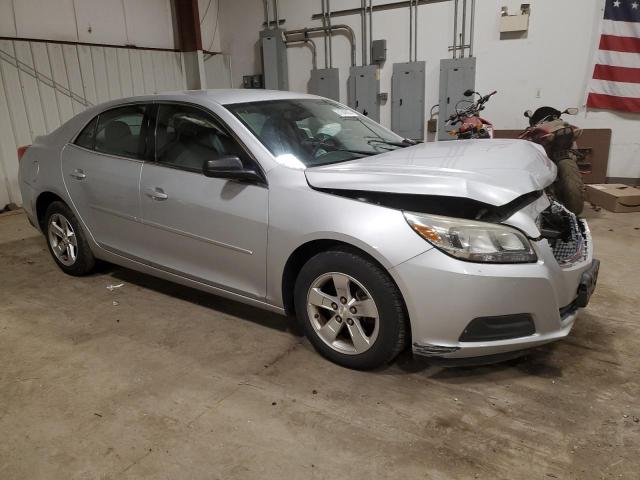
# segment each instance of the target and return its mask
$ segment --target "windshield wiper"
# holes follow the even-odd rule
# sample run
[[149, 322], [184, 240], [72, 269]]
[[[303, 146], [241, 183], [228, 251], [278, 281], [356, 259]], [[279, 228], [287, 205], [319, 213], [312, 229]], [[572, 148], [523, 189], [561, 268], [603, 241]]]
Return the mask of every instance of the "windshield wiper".
[[372, 143], [380, 143], [386, 145], [395, 146], [403, 148], [410, 146], [416, 145], [417, 142], [408, 139], [404, 139], [400, 142], [392, 141], [385, 140], [381, 138], [370, 138], [367, 143], [371, 144]]

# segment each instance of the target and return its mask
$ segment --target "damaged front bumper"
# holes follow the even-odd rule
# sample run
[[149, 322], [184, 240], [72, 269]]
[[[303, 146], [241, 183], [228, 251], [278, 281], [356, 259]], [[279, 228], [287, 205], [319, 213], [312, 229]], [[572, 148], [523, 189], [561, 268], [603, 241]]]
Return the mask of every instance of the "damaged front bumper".
[[515, 356], [511, 353], [536, 347], [565, 337], [570, 333], [578, 314], [579, 308], [585, 307], [597, 281], [599, 262], [594, 260], [590, 233], [586, 222], [575, 219], [576, 236], [567, 236], [561, 241], [542, 238], [533, 242], [539, 261], [528, 264], [484, 264], [459, 261], [434, 248], [395, 267], [391, 272], [403, 293], [411, 321], [413, 352], [418, 355], [444, 359], [467, 359], [485, 357], [497, 361]]

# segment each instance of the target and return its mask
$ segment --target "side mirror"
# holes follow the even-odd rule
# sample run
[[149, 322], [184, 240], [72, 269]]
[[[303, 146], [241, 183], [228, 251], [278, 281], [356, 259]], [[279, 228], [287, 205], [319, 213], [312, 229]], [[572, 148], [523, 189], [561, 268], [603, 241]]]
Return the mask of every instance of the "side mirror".
[[531, 110], [526, 110], [524, 113], [524, 117], [528, 118], [532, 118], [531, 117], [533, 113]]
[[469, 89], [468, 89], [462, 94], [466, 97], [470, 97], [474, 95], [476, 93], [473, 90]]
[[260, 176], [253, 170], [245, 169], [239, 157], [235, 156], [225, 156], [215, 159], [206, 161], [203, 167], [203, 173], [206, 177], [215, 178], [223, 178], [244, 181], [260, 181]]
[[570, 115], [576, 115], [579, 113], [579, 109], [577, 108], [568, 108], [562, 113]]

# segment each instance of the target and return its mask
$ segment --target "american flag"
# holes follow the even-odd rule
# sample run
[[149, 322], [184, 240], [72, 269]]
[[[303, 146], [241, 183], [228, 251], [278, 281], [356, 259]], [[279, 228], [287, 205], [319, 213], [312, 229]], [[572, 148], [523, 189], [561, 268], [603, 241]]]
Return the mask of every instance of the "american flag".
[[587, 102], [587, 106], [591, 108], [617, 110], [631, 112], [640, 112], [640, 0], [606, 0], [606, 3], [599, 46], [597, 51], [593, 76], [590, 82]]

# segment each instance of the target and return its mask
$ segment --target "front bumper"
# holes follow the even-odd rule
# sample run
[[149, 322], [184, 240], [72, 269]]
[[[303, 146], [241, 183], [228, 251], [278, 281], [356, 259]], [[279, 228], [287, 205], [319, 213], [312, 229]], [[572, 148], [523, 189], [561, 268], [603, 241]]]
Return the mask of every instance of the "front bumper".
[[[465, 262], [451, 257], [434, 248], [390, 270], [404, 296], [411, 322], [413, 351], [419, 355], [451, 359], [489, 356], [528, 349], [566, 337], [571, 330], [577, 317], [579, 291], [584, 273], [593, 268], [592, 247], [590, 241], [582, 258], [569, 266], [560, 266], [549, 243], [544, 239], [533, 243], [539, 259], [535, 264], [485, 264]], [[535, 332], [521, 337], [490, 341], [460, 341], [460, 337], [472, 320], [481, 317], [517, 316], [527, 314], [534, 320]]]

